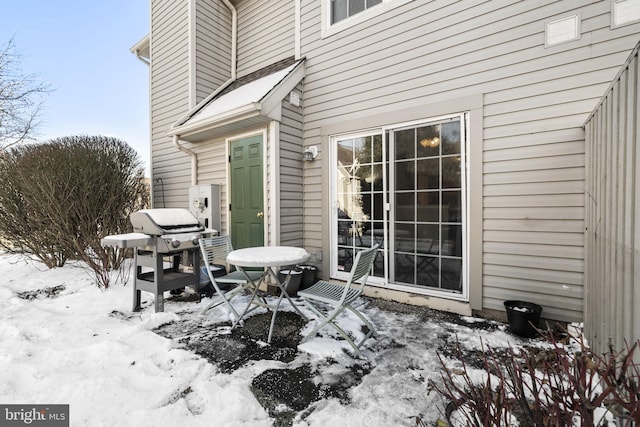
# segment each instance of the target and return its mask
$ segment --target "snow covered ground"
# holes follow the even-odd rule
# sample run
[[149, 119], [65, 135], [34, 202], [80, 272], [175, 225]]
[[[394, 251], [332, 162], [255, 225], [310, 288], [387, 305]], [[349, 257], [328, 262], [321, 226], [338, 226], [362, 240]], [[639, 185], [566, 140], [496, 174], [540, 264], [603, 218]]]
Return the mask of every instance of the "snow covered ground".
[[[355, 360], [344, 352], [349, 347], [327, 334], [300, 345], [295, 360], [287, 364], [272, 360], [254, 361], [228, 374], [175, 341], [151, 331], [163, 324], [195, 318], [207, 302], [166, 302], [164, 313], [153, 313], [149, 294], [142, 293], [145, 307], [140, 313], [131, 313], [132, 285], [115, 284], [105, 292], [93, 285], [92, 276], [78, 264], [70, 263], [63, 268], [48, 270], [42, 265], [19, 257], [0, 254], [0, 404], [69, 404], [71, 426], [270, 426], [274, 422], [250, 391], [251, 380], [267, 369], [300, 366], [308, 363], [327, 377], [338, 371], [335, 364], [325, 363], [330, 359], [337, 361], [338, 366], [350, 366]], [[321, 400], [296, 416], [294, 426], [368, 426], [415, 425], [416, 415], [432, 425], [442, 415], [443, 405], [436, 393], [427, 394], [428, 378], [439, 379], [438, 348], [455, 345], [456, 336], [463, 348], [480, 349], [481, 343], [494, 347], [522, 347], [525, 342], [509, 333], [504, 325], [495, 324], [488, 330], [473, 327], [479, 319], [463, 318], [458, 322], [426, 317], [418, 312], [389, 311], [363, 300], [364, 311], [377, 327], [380, 337], [368, 341], [364, 350], [371, 364], [371, 372], [350, 390], [350, 401], [333, 398]], [[46, 289], [60, 291], [53, 297], [39, 296], [30, 300], [25, 292]], [[227, 320], [223, 309], [216, 309], [207, 314], [208, 320]], [[357, 323], [345, 317], [352, 333], [359, 334]]]

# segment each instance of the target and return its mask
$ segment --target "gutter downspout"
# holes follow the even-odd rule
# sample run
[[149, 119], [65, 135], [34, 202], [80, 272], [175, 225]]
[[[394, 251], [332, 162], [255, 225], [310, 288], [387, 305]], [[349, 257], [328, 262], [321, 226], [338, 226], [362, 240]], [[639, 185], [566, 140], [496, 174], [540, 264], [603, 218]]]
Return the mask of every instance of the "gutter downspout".
[[135, 55], [137, 58], [138, 59], [144, 63], [149, 66], [150, 65], [150, 61], [149, 61], [143, 57], [141, 55], [139, 50], [135, 50]]
[[[232, 17], [232, 23], [231, 46], [231, 76], [229, 82], [236, 80], [237, 64], [237, 11], [235, 7], [227, 0], [222, 0], [226, 7], [231, 11]], [[228, 85], [226, 81], [223, 85], [224, 86]]]
[[191, 185], [198, 185], [197, 173], [197, 169], [198, 163], [197, 154], [193, 151], [188, 149], [179, 143], [179, 135], [173, 135], [173, 143], [176, 148], [181, 151], [191, 156]]
[[150, 65], [150, 58], [145, 58], [147, 57], [142, 56], [141, 51], [147, 49], [149, 50], [149, 57], [150, 55], [150, 34], [148, 34], [137, 42], [134, 46], [129, 49], [131, 53], [135, 54], [135, 55], [139, 60], [147, 65]]

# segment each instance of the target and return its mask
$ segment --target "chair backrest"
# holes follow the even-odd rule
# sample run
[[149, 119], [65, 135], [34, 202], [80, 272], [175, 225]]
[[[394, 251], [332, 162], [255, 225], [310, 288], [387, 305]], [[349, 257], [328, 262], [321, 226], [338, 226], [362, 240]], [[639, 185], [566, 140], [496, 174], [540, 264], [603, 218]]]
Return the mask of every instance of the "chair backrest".
[[203, 260], [204, 260], [207, 266], [215, 264], [222, 264], [226, 265], [227, 263], [226, 259], [229, 252], [233, 250], [229, 236], [218, 236], [203, 238], [199, 239], [199, 243]]
[[358, 288], [361, 290], [365, 285], [372, 268], [374, 262], [377, 255], [380, 245], [378, 242], [374, 247], [358, 252], [354, 261], [347, 284], [347, 287], [351, 287], [354, 282], [359, 282]]

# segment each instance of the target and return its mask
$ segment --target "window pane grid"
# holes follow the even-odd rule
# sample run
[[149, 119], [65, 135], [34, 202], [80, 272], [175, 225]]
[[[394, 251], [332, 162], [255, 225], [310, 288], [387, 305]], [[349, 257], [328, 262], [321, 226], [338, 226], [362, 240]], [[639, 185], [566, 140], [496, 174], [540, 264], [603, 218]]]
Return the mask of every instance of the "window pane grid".
[[393, 214], [394, 268], [391, 280], [400, 283], [458, 292], [462, 291], [460, 279], [462, 263], [461, 232], [461, 200], [462, 190], [460, 121], [454, 121], [419, 126], [393, 131], [392, 141], [394, 150]]
[[331, 24], [334, 24], [359, 13], [367, 9], [382, 3], [384, 0], [330, 0], [331, 14]]
[[[381, 135], [345, 139], [337, 142], [338, 149], [336, 179], [336, 191], [338, 211], [337, 226], [337, 271], [350, 271], [354, 257], [359, 250], [373, 246], [373, 242], [377, 234], [383, 237], [382, 233], [375, 232], [383, 229], [383, 207], [382, 144]], [[384, 257], [381, 265], [377, 260], [376, 273], [384, 278]]]

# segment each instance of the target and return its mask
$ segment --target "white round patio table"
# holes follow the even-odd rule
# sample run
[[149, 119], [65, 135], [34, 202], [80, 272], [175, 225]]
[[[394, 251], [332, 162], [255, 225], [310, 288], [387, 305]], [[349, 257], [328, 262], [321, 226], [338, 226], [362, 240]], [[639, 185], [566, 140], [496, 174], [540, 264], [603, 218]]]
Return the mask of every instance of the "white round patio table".
[[238, 267], [274, 267], [279, 266], [292, 265], [307, 261], [311, 255], [303, 248], [287, 246], [267, 246], [265, 247], [252, 247], [234, 250], [229, 253], [226, 261]]
[[290, 278], [289, 274], [282, 284], [274, 270], [275, 267], [293, 265], [305, 262], [310, 258], [310, 254], [302, 248], [289, 246], [266, 246], [264, 247], [252, 247], [234, 250], [227, 255], [227, 262], [237, 267], [240, 271], [244, 272], [244, 268], [253, 268], [257, 267], [264, 268], [265, 273], [257, 284], [250, 280], [248, 275], [245, 274], [254, 287], [251, 300], [240, 317], [242, 318], [248, 311], [252, 303], [257, 303], [255, 299], [258, 292], [259, 285], [268, 275], [272, 277], [276, 285], [280, 289], [280, 294], [275, 307], [268, 305], [265, 307], [273, 311], [269, 333], [267, 342], [270, 343], [277, 314], [281, 302], [284, 296], [296, 311], [306, 320], [306, 316], [302, 313], [295, 303], [290, 297], [286, 291], [286, 286]]

